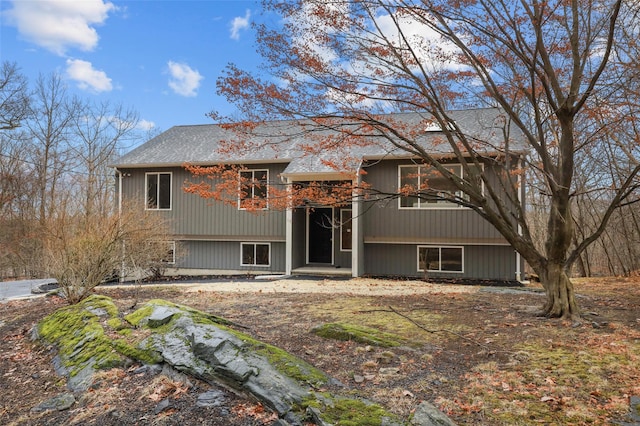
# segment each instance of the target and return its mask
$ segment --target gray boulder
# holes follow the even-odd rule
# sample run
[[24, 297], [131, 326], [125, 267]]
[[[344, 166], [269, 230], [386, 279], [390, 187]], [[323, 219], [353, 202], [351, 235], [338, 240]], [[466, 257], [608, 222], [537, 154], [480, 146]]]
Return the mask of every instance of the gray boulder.
[[426, 401], [422, 401], [415, 410], [410, 424], [414, 426], [455, 426], [455, 423], [451, 419], [430, 403]]
[[[222, 325], [217, 325], [203, 320], [199, 315], [183, 310], [179, 305], [153, 305], [147, 320], [141, 320], [148, 327], [156, 331], [140, 344], [143, 348], [155, 350], [163, 359], [177, 370], [212, 383], [222, 382], [238, 390], [252, 394], [283, 417], [306, 399], [311, 397], [310, 385], [304, 386], [278, 369], [273, 359], [259, 350], [268, 347]], [[320, 378], [325, 383], [329, 380], [325, 375], [297, 358], [289, 356], [287, 362], [298, 371], [306, 370], [310, 372], [309, 380]], [[160, 318], [170, 318], [169, 321], [155, 321]]]

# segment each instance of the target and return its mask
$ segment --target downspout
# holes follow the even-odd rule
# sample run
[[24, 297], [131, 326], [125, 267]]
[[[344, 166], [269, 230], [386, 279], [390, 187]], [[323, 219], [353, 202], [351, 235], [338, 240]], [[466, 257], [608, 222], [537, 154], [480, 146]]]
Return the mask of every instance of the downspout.
[[122, 185], [123, 180], [123, 176], [122, 172], [115, 168], [115, 170], [118, 176], [118, 216], [121, 217], [122, 211], [122, 189], [123, 183]]

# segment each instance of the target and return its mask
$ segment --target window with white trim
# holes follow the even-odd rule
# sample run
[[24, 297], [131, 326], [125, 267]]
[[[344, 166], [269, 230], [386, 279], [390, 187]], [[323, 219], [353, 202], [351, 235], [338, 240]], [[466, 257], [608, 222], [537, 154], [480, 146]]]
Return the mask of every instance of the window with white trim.
[[241, 170], [239, 174], [240, 194], [238, 207], [242, 210], [251, 209], [267, 209], [268, 181], [268, 169], [257, 169], [255, 170]]
[[464, 256], [464, 252], [463, 247], [449, 246], [417, 246], [418, 267], [418, 271], [425, 272], [455, 272], [459, 273], [463, 272]]
[[146, 210], [170, 210], [172, 198], [171, 189], [172, 173], [168, 172], [149, 172], [145, 174], [146, 196]]
[[241, 266], [270, 266], [270, 243], [243, 243], [241, 245]]
[[148, 241], [147, 246], [148, 252], [152, 254], [154, 262], [165, 264], [175, 264], [176, 258], [176, 245], [175, 241]]
[[175, 257], [176, 244], [175, 241], [163, 241], [162, 243], [166, 245], [166, 249], [165, 254], [160, 261], [163, 263], [170, 264], [175, 264], [176, 255]]
[[[455, 208], [461, 206], [451, 201], [451, 198], [465, 198], [465, 194], [458, 190], [452, 181], [446, 177], [435, 168], [431, 166], [421, 165], [400, 165], [398, 175], [400, 192], [405, 192], [408, 194], [417, 194], [399, 197], [399, 208], [404, 209]], [[449, 172], [465, 179], [463, 166], [459, 164], [449, 164], [444, 166]], [[468, 168], [475, 168], [475, 165], [469, 165]]]
[[340, 212], [340, 225], [341, 247], [341, 251], [352, 251], [352, 209], [342, 209]]

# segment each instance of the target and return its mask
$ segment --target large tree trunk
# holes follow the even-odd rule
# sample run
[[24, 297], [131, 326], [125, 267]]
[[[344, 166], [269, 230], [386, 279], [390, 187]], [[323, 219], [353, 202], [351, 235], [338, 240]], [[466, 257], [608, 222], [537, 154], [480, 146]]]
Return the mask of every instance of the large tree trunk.
[[[543, 308], [543, 314], [548, 317], [578, 320], [580, 315], [575, 298], [574, 289], [569, 277], [571, 265], [567, 264], [568, 253], [575, 234], [575, 230], [569, 191], [571, 170], [565, 170], [572, 167], [571, 161], [567, 160], [564, 168], [560, 170], [556, 181], [568, 183], [561, 186], [556, 186], [551, 199], [551, 207], [547, 227], [548, 234], [545, 246], [547, 255], [546, 261], [539, 265], [539, 275], [547, 296], [547, 301]], [[567, 129], [563, 137], [571, 134], [571, 127], [566, 125]], [[569, 157], [568, 153], [565, 157]]]
[[554, 263], [548, 263], [539, 274], [541, 282], [546, 292], [547, 300], [542, 310], [543, 315], [552, 318], [560, 318], [574, 320], [580, 319], [580, 313], [575, 298], [574, 288], [568, 274], [563, 265]]

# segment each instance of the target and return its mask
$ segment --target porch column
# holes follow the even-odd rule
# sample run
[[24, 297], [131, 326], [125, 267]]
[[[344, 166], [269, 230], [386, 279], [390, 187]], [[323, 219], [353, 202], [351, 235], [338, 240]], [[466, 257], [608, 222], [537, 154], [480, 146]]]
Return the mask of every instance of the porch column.
[[[285, 229], [285, 275], [292, 275], [292, 262], [293, 240], [293, 210], [291, 204], [292, 203], [288, 203], [285, 213], [286, 220]], [[287, 186], [287, 191], [290, 192], [291, 190], [291, 181], [287, 178], [286, 182]]]
[[[351, 265], [352, 267], [352, 277], [358, 277], [363, 274], [364, 258], [362, 257], [364, 253], [362, 241], [363, 235], [361, 222], [362, 206], [362, 198], [357, 189], [354, 189], [352, 196], [352, 253]], [[354, 183], [355, 187], [359, 188], [361, 181], [360, 173], [358, 173]]]

